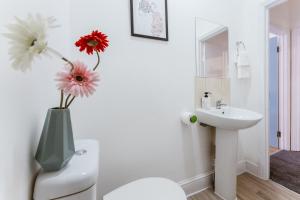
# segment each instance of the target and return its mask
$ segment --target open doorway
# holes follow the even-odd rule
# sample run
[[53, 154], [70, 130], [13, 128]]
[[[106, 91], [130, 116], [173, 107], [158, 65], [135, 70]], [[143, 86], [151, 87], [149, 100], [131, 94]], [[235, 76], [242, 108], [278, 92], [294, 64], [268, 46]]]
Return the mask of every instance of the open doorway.
[[268, 127], [270, 166], [270, 178], [274, 181], [300, 194], [300, 11], [300, 0], [287, 0], [269, 9], [269, 33], [268, 44], [269, 48], [268, 57], [268, 64], [269, 89], [268, 93], [269, 121]]

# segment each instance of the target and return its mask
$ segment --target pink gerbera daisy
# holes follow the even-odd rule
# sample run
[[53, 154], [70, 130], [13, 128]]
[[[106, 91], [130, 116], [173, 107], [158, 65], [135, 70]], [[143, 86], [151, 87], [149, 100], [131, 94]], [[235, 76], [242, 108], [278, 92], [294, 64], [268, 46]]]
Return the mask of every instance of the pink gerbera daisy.
[[99, 80], [99, 76], [96, 72], [89, 70], [85, 64], [81, 62], [78, 61], [73, 63], [74, 67], [72, 71], [68, 70], [64, 72], [59, 72], [57, 75], [58, 86], [59, 90], [63, 90], [65, 94], [69, 94], [76, 97], [81, 96], [81, 97], [85, 96], [87, 97], [93, 94], [97, 85], [97, 83]]

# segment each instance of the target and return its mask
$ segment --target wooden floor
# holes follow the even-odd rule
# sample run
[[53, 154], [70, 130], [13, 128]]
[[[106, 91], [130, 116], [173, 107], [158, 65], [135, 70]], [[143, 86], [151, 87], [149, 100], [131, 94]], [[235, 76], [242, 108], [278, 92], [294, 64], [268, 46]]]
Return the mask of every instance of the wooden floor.
[[[238, 200], [300, 200], [300, 195], [294, 192], [289, 190], [278, 184], [271, 181], [265, 181], [255, 177], [255, 176], [246, 173], [239, 176], [237, 185], [237, 194]], [[189, 198], [188, 200], [223, 200], [218, 197], [213, 193], [212, 189], [209, 189]]]
[[269, 155], [272, 155], [280, 151], [281, 150], [275, 147], [270, 146], [269, 149]]

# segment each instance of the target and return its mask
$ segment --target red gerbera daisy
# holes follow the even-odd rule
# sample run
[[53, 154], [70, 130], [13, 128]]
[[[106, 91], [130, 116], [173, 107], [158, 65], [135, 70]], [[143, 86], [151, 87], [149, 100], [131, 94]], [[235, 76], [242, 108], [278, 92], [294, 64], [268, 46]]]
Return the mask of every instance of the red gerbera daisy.
[[104, 52], [104, 51], [109, 45], [108, 37], [104, 34], [101, 32], [97, 30], [96, 30], [91, 33], [91, 34], [80, 37], [80, 39], [74, 44], [78, 47], [80, 47], [80, 49], [78, 50], [82, 51], [86, 50], [87, 54], [93, 54], [94, 51], [100, 52], [100, 51]]

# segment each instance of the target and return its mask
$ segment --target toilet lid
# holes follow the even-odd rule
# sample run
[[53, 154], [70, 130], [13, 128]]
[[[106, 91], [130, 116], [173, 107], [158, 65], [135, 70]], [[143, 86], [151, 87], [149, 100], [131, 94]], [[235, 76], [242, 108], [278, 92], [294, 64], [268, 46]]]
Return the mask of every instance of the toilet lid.
[[167, 179], [161, 178], [145, 178], [132, 182], [117, 189], [104, 196], [103, 200], [186, 200], [186, 196], [184, 192], [180, 186], [176, 183]]

